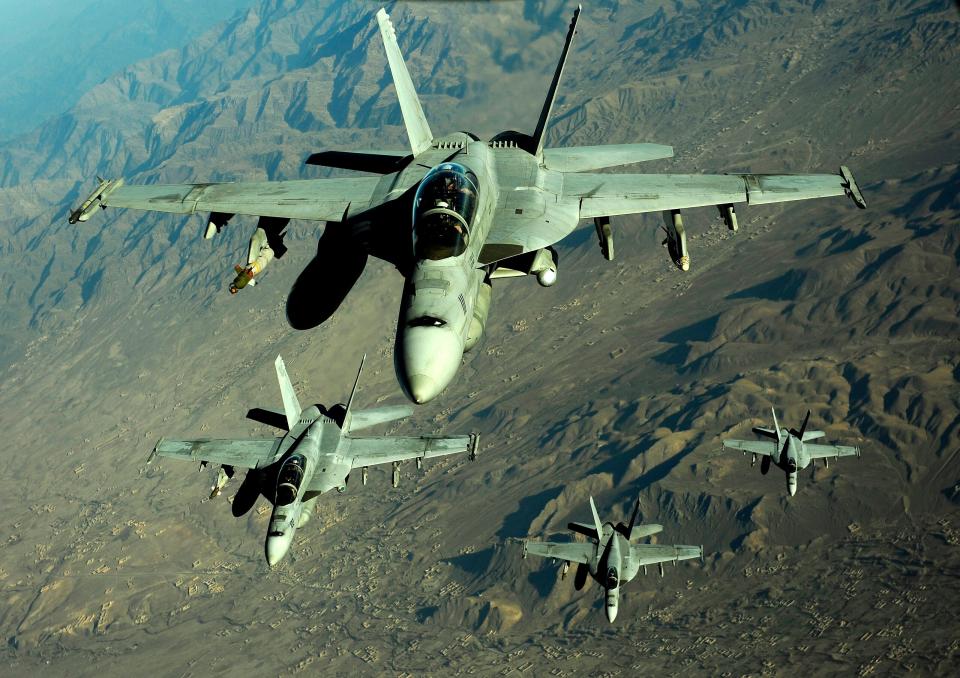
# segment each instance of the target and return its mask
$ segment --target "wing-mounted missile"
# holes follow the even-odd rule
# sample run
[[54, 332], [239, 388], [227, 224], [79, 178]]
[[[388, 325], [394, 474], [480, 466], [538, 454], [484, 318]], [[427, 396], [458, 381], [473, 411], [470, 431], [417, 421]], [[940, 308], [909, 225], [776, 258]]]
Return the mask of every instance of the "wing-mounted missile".
[[599, 242], [599, 246], [602, 254], [606, 260], [611, 261], [614, 259], [614, 248], [611, 224], [608, 216], [594, 217], [594, 223]]
[[87, 221], [97, 208], [107, 209], [103, 202], [111, 193], [124, 184], [124, 180], [121, 178], [113, 180], [105, 180], [98, 177], [98, 186], [80, 206], [77, 210], [72, 211], [68, 219], [70, 224]]
[[717, 205], [722, 220], [729, 230], [733, 232], [738, 232], [738, 223], [735, 209], [733, 204]]
[[561, 571], [561, 580], [564, 580], [566, 577], [570, 568], [570, 561], [564, 561]]
[[850, 197], [857, 206], [862, 209], [866, 209], [866, 203], [858, 186], [850, 170], [847, 166], [840, 166], [840, 173], [843, 180], [842, 185], [847, 196]]
[[662, 243], [668, 250], [671, 260], [681, 271], [689, 271], [690, 261], [684, 227], [680, 210], [670, 210], [663, 213], [665, 225], [664, 229], [667, 237]]

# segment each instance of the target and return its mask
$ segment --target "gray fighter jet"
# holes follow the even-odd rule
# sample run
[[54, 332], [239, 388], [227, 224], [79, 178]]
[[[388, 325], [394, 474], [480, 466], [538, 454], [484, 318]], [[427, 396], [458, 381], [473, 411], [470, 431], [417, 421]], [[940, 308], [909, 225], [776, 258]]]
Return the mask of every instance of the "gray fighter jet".
[[[125, 185], [121, 179], [103, 181], [69, 218], [71, 223], [86, 220], [100, 208], [117, 207], [183, 214], [206, 213], [204, 237], [213, 237], [234, 214], [253, 215], [275, 220], [297, 219], [329, 222], [326, 229], [362, 252], [336, 279], [314, 289], [331, 290], [325, 303], [338, 307], [362, 270], [368, 253], [395, 264], [405, 278], [396, 342], [395, 361], [398, 379], [406, 394], [417, 404], [432, 400], [453, 380], [464, 354], [479, 342], [487, 321], [494, 279], [531, 275], [544, 287], [557, 280], [558, 256], [552, 246], [575, 230], [582, 220], [593, 220], [603, 256], [610, 261], [615, 257], [610, 217], [638, 213], [663, 212], [668, 252], [673, 263], [684, 272], [691, 264], [680, 210], [714, 206], [729, 229], [737, 231], [736, 204], [756, 205], [847, 195], [862, 209], [866, 205], [850, 170], [841, 166], [838, 174], [609, 174], [595, 171], [674, 156], [671, 146], [646, 143], [544, 149], [545, 134], [579, 17], [580, 7], [574, 13], [559, 62], [532, 135], [506, 130], [485, 141], [466, 131], [437, 136], [430, 128], [397, 43], [394, 27], [383, 8], [376, 15], [409, 140], [410, 150], [327, 151], [311, 154], [306, 163], [380, 175], [308, 180], [167, 185]], [[251, 265], [241, 270], [240, 283], [245, 283], [262, 269]]]
[[822, 459], [826, 468], [829, 463], [829, 459], [852, 455], [860, 456], [860, 451], [858, 447], [835, 445], [809, 444], [808, 441], [824, 437], [824, 431], [806, 430], [811, 413], [808, 411], [800, 430], [779, 428], [774, 408], [772, 408], [774, 427], [770, 429], [755, 426], [751, 431], [760, 436], [765, 437], [769, 441], [751, 441], [727, 439], [722, 441], [725, 447], [752, 453], [751, 467], [756, 464], [757, 454], [762, 456], [761, 473], [765, 475], [769, 470], [772, 463], [785, 472], [788, 494], [793, 497], [796, 493], [798, 471], [807, 468], [813, 460]]
[[645, 573], [647, 565], [658, 564], [662, 578], [664, 562], [684, 560], [703, 557], [702, 546], [635, 544], [631, 540], [656, 534], [662, 531], [662, 526], [654, 524], [635, 525], [640, 508], [638, 500], [628, 526], [620, 522], [615, 526], [609, 522], [601, 524], [593, 499], [589, 500], [594, 525], [572, 522], [568, 524], [568, 529], [587, 537], [590, 542], [571, 542], [567, 543], [524, 541], [523, 550], [524, 559], [529, 554], [563, 560], [561, 578], [565, 578], [571, 562], [579, 563], [573, 584], [577, 590], [582, 590], [588, 574], [603, 587], [605, 592], [605, 608], [608, 621], [613, 623], [618, 613], [620, 587], [634, 578], [642, 566]]
[[249, 410], [248, 418], [285, 430], [282, 437], [234, 440], [214, 439], [173, 440], [162, 438], [151, 453], [149, 462], [157, 456], [201, 462], [201, 469], [208, 463], [221, 464], [210, 498], [217, 496], [238, 467], [250, 470], [234, 501], [234, 514], [239, 516], [251, 508], [261, 493], [274, 504], [265, 545], [266, 561], [272, 566], [285, 556], [291, 545], [295, 531], [309, 520], [319, 495], [332, 489], [345, 491], [351, 470], [360, 469], [362, 484], [367, 484], [368, 465], [393, 464], [392, 483], [398, 486], [400, 461], [415, 459], [419, 469], [424, 459], [466, 452], [475, 459], [479, 436], [361, 437], [353, 434], [357, 431], [408, 416], [413, 412], [409, 406], [390, 406], [353, 412], [352, 407], [360, 373], [346, 405], [326, 409], [319, 405], [301, 408], [280, 356], [275, 362], [284, 408], [284, 414], [259, 409]]

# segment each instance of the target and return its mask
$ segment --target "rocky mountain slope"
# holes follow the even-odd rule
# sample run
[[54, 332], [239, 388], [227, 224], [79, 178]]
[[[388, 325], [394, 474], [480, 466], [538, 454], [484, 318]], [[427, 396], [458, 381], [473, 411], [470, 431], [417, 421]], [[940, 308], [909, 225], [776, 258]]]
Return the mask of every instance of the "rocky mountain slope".
[[[498, 282], [486, 339], [466, 360], [457, 383], [397, 431], [480, 431], [485, 444], [477, 462], [453, 460], [408, 470], [398, 491], [376, 470], [369, 485], [326, 498], [282, 569], [269, 573], [262, 559], [265, 507], [235, 520], [222, 499], [202, 502], [209, 477], [174, 463], [146, 466], [145, 457], [159, 435], [232, 436], [267, 432], [242, 418], [248, 407], [278, 404], [271, 359], [281, 351], [303, 397], [329, 403], [344, 399], [362, 350], [371, 356], [360, 394], [361, 403], [402, 402], [391, 367], [401, 277], [388, 265], [372, 260], [344, 306], [319, 328], [298, 333], [287, 324], [285, 298], [315, 253], [318, 226], [295, 223], [288, 253], [255, 289], [232, 298], [225, 290], [254, 221], [237, 220], [215, 246], [200, 240], [201, 221], [108, 210], [86, 224], [66, 225], [66, 213], [98, 174], [140, 182], [321, 176], [302, 159], [321, 148], [403, 148], [405, 137], [369, 4], [277, 0], [260, 4], [182, 50], [136, 64], [88, 92], [71, 112], [0, 148], [0, 250], [4, 255], [0, 408], [8, 443], [0, 485], [8, 507], [2, 572], [6, 674], [77, 673], [78, 656], [90, 667], [212, 674], [325, 670], [338, 673], [565, 672], [771, 673], [806, 668], [843, 672], [949, 672], [957, 657], [951, 626], [957, 597], [960, 391], [957, 353], [960, 250], [955, 77], [960, 19], [946, 2], [719, 2], [592, 3], [585, 11], [550, 138], [552, 145], [636, 141], [672, 143], [678, 155], [638, 171], [829, 171], [851, 165], [871, 207], [863, 212], [842, 199], [743, 211], [740, 234], [728, 234], [711, 209], [688, 212], [693, 269], [679, 274], [659, 245], [659, 214], [616, 220], [617, 261], [603, 262], [587, 227], [562, 244], [559, 282], [545, 291], [531, 279]], [[532, 0], [522, 3], [422, 3], [392, 6], [398, 35], [434, 130], [470, 129], [480, 134], [534, 127], [571, 8]], [[548, 562], [521, 561], [517, 538], [560, 534], [568, 520], [584, 520], [590, 494], [608, 518], [622, 517], [639, 494], [645, 520], [664, 524], [663, 542], [703, 544], [708, 557], [629, 584], [615, 627], [605, 625], [596, 587], [577, 593]], [[797, 497], [787, 500], [779, 475], [761, 476], [745, 458], [720, 451], [720, 439], [765, 424], [772, 405], [785, 425], [797, 425], [808, 407], [830, 441], [861, 445], [864, 457], [803, 473]]]

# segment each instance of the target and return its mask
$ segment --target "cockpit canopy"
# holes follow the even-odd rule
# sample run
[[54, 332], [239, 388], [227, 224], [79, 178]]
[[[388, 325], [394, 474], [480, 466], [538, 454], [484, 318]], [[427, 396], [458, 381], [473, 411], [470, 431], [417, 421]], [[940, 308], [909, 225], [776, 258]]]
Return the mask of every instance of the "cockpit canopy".
[[305, 473], [306, 460], [303, 455], [296, 454], [290, 456], [283, 464], [278, 474], [276, 497], [276, 506], [290, 505], [296, 498]]
[[464, 252], [469, 241], [469, 231], [477, 206], [477, 177], [472, 171], [458, 163], [444, 163], [432, 169], [421, 182], [414, 199], [413, 227], [414, 253], [416, 258], [436, 260], [457, 256]]
[[618, 572], [615, 567], [610, 567], [607, 572], [606, 583], [605, 589], [611, 590], [618, 588], [619, 584]]

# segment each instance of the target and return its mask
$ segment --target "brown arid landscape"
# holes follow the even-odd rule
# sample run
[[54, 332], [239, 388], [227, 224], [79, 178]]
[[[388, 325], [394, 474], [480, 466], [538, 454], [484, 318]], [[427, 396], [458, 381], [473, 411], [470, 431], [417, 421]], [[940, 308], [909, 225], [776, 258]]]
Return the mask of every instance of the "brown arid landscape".
[[[271, 571], [262, 556], [269, 507], [264, 499], [239, 520], [229, 510], [237, 479], [216, 499], [206, 500], [215, 470], [146, 460], [159, 436], [240, 437], [274, 432], [244, 418], [248, 408], [281, 406], [272, 361], [281, 352], [303, 402], [345, 401], [362, 353], [369, 354], [358, 405], [403, 404], [391, 357], [403, 278], [391, 265], [371, 258], [345, 303], [321, 326], [298, 331], [288, 321], [288, 299], [317, 250], [322, 224], [292, 222], [285, 257], [271, 265], [257, 286], [233, 297], [226, 291], [256, 220], [236, 218], [214, 242], [201, 240], [205, 220], [110, 209], [87, 223], [68, 225], [67, 214], [102, 175], [134, 183], [320, 177], [327, 173], [302, 161], [321, 149], [405, 148], [406, 138], [373, 16], [379, 3], [270, 0], [251, 6], [183, 47], [125, 67], [87, 92], [72, 109], [0, 145], [0, 420], [6, 443], [0, 460], [3, 675], [609, 675], [956, 675], [960, 667], [960, 441], [960, 14], [954, 2], [821, 0], [592, 2], [585, 6], [547, 145], [653, 142], [674, 145], [676, 157], [626, 169], [649, 172], [830, 172], [849, 164], [870, 206], [862, 211], [843, 198], [740, 210], [740, 233], [728, 233], [714, 208], [685, 212], [693, 268], [679, 273], [660, 244], [660, 214], [615, 219], [616, 260], [604, 261], [589, 222], [560, 245], [559, 282], [546, 290], [533, 279], [497, 280], [486, 334], [446, 393], [387, 430], [400, 434], [480, 432], [480, 456], [406, 465], [397, 490], [383, 469], [319, 501], [315, 519], [298, 532], [290, 557]], [[574, 7], [566, 2], [387, 3], [433, 131], [532, 131]], [[550, 561], [520, 558], [522, 538], [561, 538], [569, 520], [589, 521], [589, 495], [606, 519], [624, 520], [639, 495], [643, 521], [664, 524], [661, 543], [704, 544], [705, 558], [640, 577], [625, 587], [616, 623], [607, 624], [596, 584], [578, 592]], [[747, 457], [720, 448], [723, 437], [751, 437], [750, 426], [768, 426], [773, 405], [783, 426], [799, 426], [807, 408], [829, 442], [860, 446], [863, 455], [802, 471], [796, 497], [788, 498], [780, 472], [762, 476]]]

